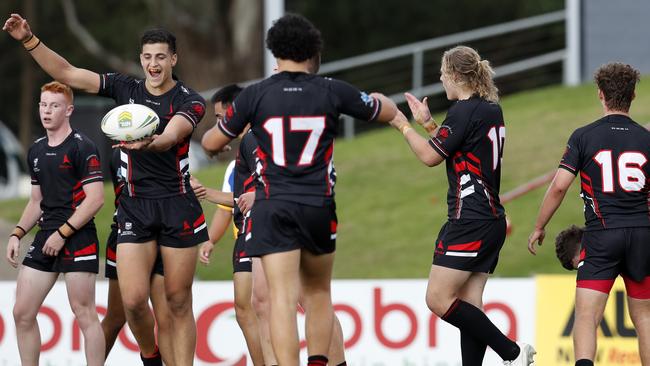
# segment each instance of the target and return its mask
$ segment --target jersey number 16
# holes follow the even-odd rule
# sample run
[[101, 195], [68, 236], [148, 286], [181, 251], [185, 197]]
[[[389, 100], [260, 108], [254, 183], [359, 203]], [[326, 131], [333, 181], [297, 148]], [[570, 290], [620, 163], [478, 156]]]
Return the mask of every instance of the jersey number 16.
[[[647, 160], [643, 154], [638, 152], [623, 152], [618, 156], [617, 163], [617, 167], [618, 181], [620, 186], [623, 190], [628, 192], [633, 191], [639, 191], [645, 186], [646, 178], [642, 168]], [[592, 158], [600, 165], [602, 176], [602, 191], [609, 193], [614, 192], [614, 172], [612, 150], [601, 150]]]

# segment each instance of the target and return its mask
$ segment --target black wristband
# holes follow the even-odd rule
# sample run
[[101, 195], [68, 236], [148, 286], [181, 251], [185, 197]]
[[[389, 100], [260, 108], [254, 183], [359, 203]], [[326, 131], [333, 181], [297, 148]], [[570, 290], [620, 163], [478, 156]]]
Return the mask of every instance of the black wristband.
[[75, 234], [78, 230], [79, 229], [75, 228], [72, 224], [70, 224], [68, 220], [65, 223], [66, 225], [72, 229]]
[[65, 239], [69, 238], [63, 234], [60, 230], [61, 229], [57, 229], [57, 233], [64, 239]]
[[17, 237], [20, 241], [21, 237], [14, 233], [10, 234], [9, 238], [16, 236], [14, 237]]
[[26, 43], [32, 40], [34, 36], [34, 34], [32, 33], [27, 40], [22, 41], [22, 43]]

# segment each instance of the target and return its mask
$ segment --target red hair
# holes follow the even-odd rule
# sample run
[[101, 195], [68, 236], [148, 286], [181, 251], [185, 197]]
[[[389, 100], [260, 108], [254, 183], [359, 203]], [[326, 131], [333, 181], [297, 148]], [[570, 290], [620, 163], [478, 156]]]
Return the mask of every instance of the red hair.
[[63, 94], [71, 105], [73, 102], [73, 92], [71, 88], [67, 85], [57, 81], [53, 81], [45, 84], [41, 87], [41, 93], [46, 92]]

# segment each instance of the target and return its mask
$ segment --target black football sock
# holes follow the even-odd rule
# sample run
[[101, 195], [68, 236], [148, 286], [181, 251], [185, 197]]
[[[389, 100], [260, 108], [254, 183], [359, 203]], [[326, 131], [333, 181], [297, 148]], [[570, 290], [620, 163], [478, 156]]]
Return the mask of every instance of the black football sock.
[[576, 361], [575, 366], [594, 366], [594, 365], [593, 361], [586, 359], [581, 359]]
[[480, 342], [475, 338], [466, 332], [461, 331], [461, 344], [462, 366], [482, 366], [487, 347], [484, 343]]
[[518, 345], [503, 334], [489, 319], [481, 310], [470, 304], [457, 298], [444, 315], [442, 319], [460, 329], [461, 333], [466, 333], [474, 338], [478, 341], [490, 346], [503, 360], [515, 360], [519, 354], [520, 350]]
[[143, 366], [163, 366], [161, 356], [158, 349], [157, 345], [154, 352], [152, 355], [148, 355], [145, 357], [141, 352], [140, 356], [143, 363]]
[[327, 366], [328, 362], [328, 358], [326, 356], [322, 355], [314, 355], [308, 357], [308, 361], [307, 366]]

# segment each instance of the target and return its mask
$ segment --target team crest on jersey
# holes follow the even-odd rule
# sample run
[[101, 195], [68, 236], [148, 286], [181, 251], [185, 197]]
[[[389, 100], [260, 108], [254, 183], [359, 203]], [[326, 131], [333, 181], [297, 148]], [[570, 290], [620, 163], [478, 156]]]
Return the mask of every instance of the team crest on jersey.
[[374, 98], [364, 92], [360, 92], [360, 97], [364, 104], [365, 104], [370, 107], [372, 107], [374, 104]]
[[192, 108], [195, 114], [200, 115], [202, 115], [204, 112], [204, 106], [200, 103], [194, 103], [192, 106]]
[[118, 119], [118, 124], [120, 128], [130, 128], [132, 125], [132, 114], [128, 111], [124, 111], [119, 114]]
[[228, 107], [228, 108], [226, 112], [226, 117], [227, 119], [231, 119], [233, 117], [234, 113], [234, 103]]
[[76, 133], [75, 133], [73, 137], [79, 140], [83, 140], [83, 139], [80, 134]]

